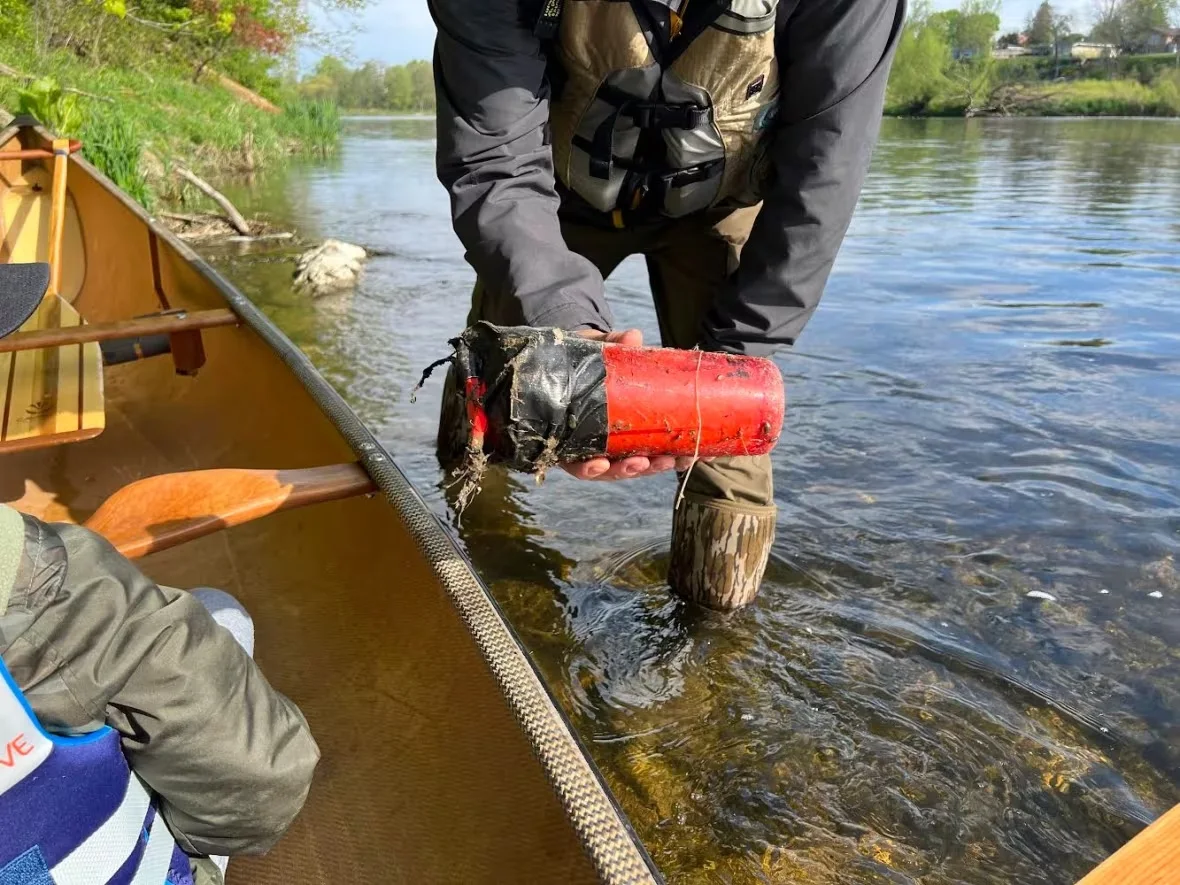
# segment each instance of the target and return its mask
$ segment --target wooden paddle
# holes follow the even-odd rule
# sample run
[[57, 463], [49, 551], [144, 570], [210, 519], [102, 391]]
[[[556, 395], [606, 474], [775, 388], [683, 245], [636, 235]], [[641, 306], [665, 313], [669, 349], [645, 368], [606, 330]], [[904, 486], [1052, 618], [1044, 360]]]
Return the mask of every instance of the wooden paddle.
[[1180, 881], [1180, 805], [1177, 805], [1158, 819], [1119, 849], [1078, 883], [1078, 885], [1174, 885]]
[[215, 469], [158, 475], [135, 482], [113, 493], [85, 523], [86, 527], [105, 537], [124, 557], [138, 558], [278, 511], [375, 492], [375, 483], [358, 463], [347, 463], [307, 469], [283, 470]]

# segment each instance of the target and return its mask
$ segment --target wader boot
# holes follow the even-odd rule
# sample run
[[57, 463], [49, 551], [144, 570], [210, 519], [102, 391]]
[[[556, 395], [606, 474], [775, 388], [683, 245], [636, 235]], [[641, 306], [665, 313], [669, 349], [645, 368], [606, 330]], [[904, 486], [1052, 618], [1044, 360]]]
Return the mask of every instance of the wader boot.
[[672, 590], [683, 598], [712, 609], [732, 610], [749, 604], [758, 594], [775, 534], [777, 510], [773, 503], [772, 479], [769, 456], [719, 459], [694, 465], [684, 496], [674, 511], [668, 581]]

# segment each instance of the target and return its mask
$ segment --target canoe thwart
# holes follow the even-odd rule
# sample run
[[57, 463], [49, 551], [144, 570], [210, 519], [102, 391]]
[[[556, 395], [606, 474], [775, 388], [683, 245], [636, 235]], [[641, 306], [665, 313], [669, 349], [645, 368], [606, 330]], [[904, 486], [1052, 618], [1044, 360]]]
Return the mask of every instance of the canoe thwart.
[[364, 468], [356, 462], [302, 469], [280, 470], [248, 469], [213, 469], [157, 475], [133, 482], [111, 495], [85, 523], [86, 527], [103, 536], [127, 558], [138, 558], [278, 511], [375, 492], [376, 486]]
[[239, 324], [239, 318], [227, 308], [193, 312], [180, 310], [115, 322], [90, 324], [82, 326], [38, 329], [18, 332], [0, 340], [0, 353], [15, 352], [72, 344], [99, 342], [164, 334], [175, 336], [205, 329]]
[[[20, 149], [0, 151], [0, 161], [8, 160], [53, 159], [55, 150], [40, 148], [34, 149]], [[67, 141], [68, 146], [67, 151], [72, 155], [81, 149], [82, 143], [78, 140], [71, 139]]]

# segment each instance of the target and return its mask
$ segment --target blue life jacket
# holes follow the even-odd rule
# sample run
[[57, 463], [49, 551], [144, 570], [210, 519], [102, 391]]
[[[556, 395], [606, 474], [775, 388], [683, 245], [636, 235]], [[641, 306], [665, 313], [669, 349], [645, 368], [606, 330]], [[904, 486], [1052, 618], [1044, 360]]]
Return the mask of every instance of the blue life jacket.
[[146, 786], [132, 773], [121, 748], [119, 734], [108, 727], [80, 737], [58, 737], [45, 731], [1, 659], [0, 662], [0, 885], [194, 885], [189, 859], [175, 843]]

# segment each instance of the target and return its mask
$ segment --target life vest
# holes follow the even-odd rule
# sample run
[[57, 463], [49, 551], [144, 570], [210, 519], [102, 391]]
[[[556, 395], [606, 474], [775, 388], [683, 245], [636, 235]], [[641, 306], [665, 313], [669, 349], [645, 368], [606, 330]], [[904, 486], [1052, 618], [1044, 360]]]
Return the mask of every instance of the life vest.
[[46, 733], [4, 664], [0, 660], [0, 829], [0, 884], [11, 885], [194, 885], [189, 859], [176, 844], [145, 786], [130, 770], [120, 745], [119, 734], [108, 727], [80, 737], [60, 737]]
[[779, 81], [775, 50], [775, 24], [779, 0], [689, 0], [681, 29], [679, 17], [672, 16], [674, 35], [669, 41], [647, 40], [640, 16], [650, 16], [649, 0], [548, 0], [537, 26], [538, 34], [553, 31], [552, 58], [559, 66], [560, 82], [551, 103], [549, 120], [556, 173], [563, 185], [622, 227], [631, 216], [682, 217], [719, 204], [739, 206], [757, 204], [768, 179], [767, 138], [778, 108]]

